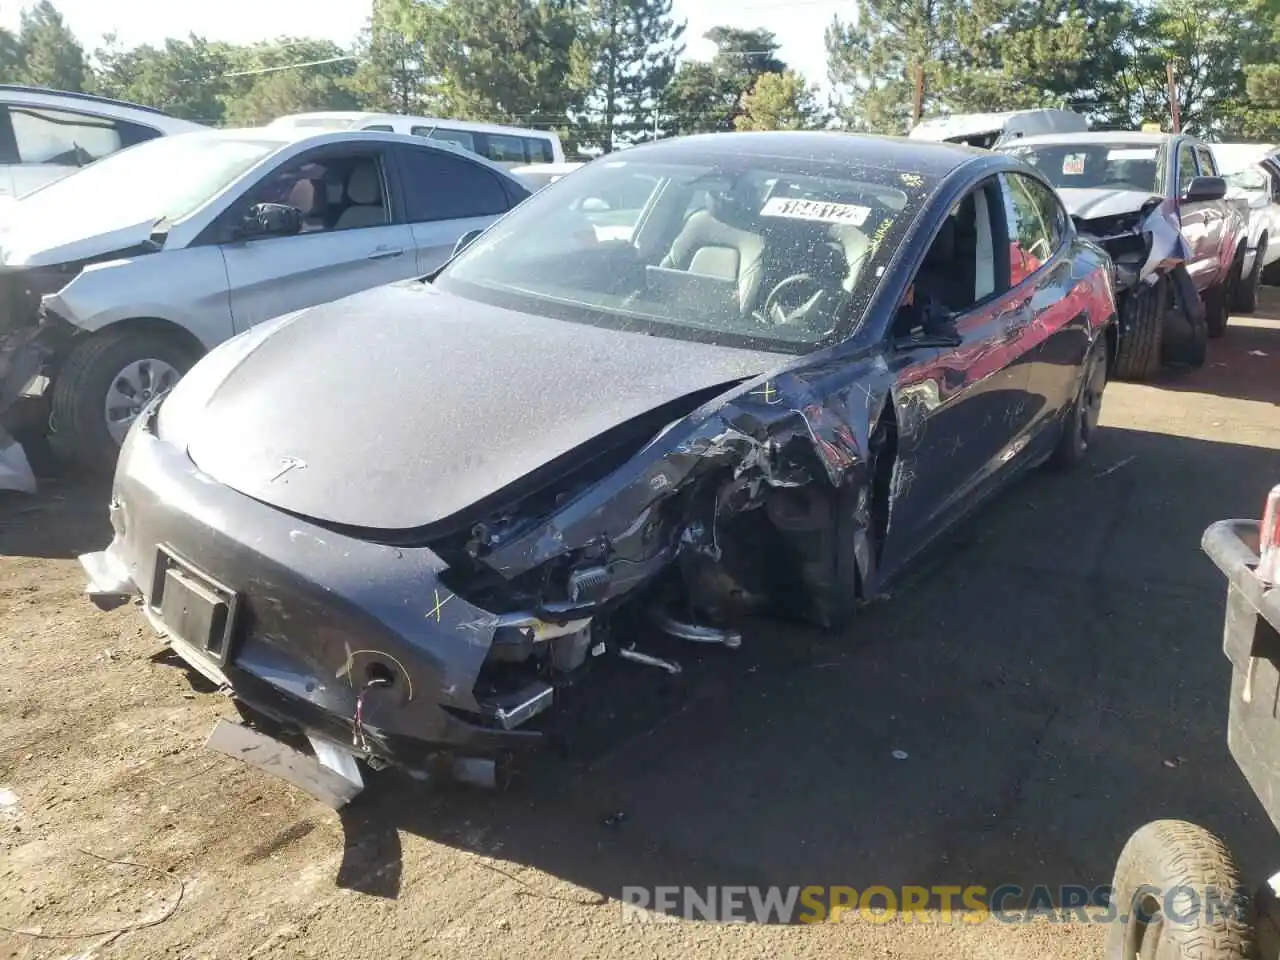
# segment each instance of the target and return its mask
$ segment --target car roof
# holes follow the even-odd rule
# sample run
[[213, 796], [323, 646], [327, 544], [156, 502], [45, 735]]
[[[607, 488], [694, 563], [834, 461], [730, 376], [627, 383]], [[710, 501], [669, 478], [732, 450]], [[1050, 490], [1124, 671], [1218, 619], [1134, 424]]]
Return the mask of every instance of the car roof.
[[1028, 145], [1072, 143], [1088, 144], [1093, 143], [1100, 144], [1115, 143], [1161, 145], [1187, 135], [1133, 131], [1091, 131], [1089, 132], [1074, 132], [1048, 133], [1020, 138], [1001, 145], [1001, 148]]
[[362, 111], [311, 111], [284, 115], [271, 121], [275, 125], [288, 126], [300, 120], [342, 120], [354, 123], [371, 121], [390, 122], [402, 120], [472, 132], [501, 133], [537, 136], [559, 140], [554, 131], [500, 124], [416, 115]]
[[153, 126], [167, 133], [212, 129], [202, 124], [173, 116], [157, 108], [132, 102], [85, 93], [21, 84], [0, 84], [0, 102], [83, 112], [99, 116], [135, 121]]
[[812, 159], [817, 162], [832, 162], [874, 166], [940, 178], [969, 163], [992, 156], [991, 151], [960, 144], [895, 136], [847, 133], [842, 131], [758, 131], [700, 134], [655, 141], [631, 147], [615, 156], [620, 160], [642, 155], [651, 160], [669, 159], [674, 162], [717, 154], [749, 155], [764, 158]]

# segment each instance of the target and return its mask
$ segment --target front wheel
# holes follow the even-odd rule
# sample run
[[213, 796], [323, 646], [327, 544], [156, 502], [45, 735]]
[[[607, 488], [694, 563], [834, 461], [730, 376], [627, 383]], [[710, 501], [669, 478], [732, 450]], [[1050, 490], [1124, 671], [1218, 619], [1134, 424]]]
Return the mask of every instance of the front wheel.
[[1142, 825], [1129, 839], [1120, 856], [1113, 881], [1111, 905], [1117, 916], [1110, 928], [1105, 954], [1106, 960], [1246, 960], [1251, 957], [1254, 937], [1251, 906], [1241, 886], [1239, 870], [1222, 840], [1200, 827], [1183, 821], [1163, 820]]
[[50, 444], [57, 457], [91, 471], [108, 471], [114, 467], [120, 445], [138, 413], [151, 398], [171, 388], [198, 359], [189, 348], [160, 333], [133, 329], [114, 331], [89, 337], [73, 349], [54, 381], [52, 393]]

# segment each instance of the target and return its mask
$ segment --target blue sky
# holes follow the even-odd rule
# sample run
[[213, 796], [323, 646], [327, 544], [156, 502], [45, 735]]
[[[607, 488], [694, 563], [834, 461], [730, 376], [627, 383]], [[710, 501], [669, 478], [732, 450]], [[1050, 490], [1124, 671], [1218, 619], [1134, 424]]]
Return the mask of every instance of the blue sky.
[[[228, 42], [250, 42], [287, 34], [325, 37], [346, 45], [356, 36], [369, 12], [369, 0], [219, 0], [198, 4], [185, 0], [53, 0], [74, 32], [89, 50], [99, 45], [102, 34], [114, 30], [125, 44], [151, 42], [192, 33]], [[847, 17], [852, 14], [853, 0], [674, 0], [676, 16], [688, 19], [688, 56], [707, 57], [710, 45], [699, 39], [701, 34], [718, 23], [745, 28], [763, 27], [774, 31], [782, 45], [782, 58], [806, 74], [810, 82], [826, 85], [823, 31], [836, 11]], [[16, 27], [21, 8], [26, 5], [22, 0], [0, 0], [0, 26]]]

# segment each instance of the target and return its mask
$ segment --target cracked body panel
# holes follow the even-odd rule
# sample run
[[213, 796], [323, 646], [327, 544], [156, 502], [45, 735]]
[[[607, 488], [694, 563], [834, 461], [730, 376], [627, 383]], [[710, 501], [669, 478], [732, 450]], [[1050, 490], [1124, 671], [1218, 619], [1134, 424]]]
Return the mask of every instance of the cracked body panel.
[[[116, 537], [105, 551], [82, 558], [99, 604], [140, 593], [147, 614], [185, 660], [256, 709], [373, 762], [410, 762], [433, 749], [492, 755], [537, 742], [544, 713], [593, 658], [612, 651], [637, 664], [680, 672], [621, 634], [631, 609], [651, 608], [659, 628], [688, 641], [737, 648], [743, 635], [725, 626], [745, 611], [767, 608], [827, 626], [842, 624], [964, 513], [1052, 454], [1076, 423], [1087, 370], [1115, 316], [1104, 255], [1070, 235], [1042, 268], [1012, 283], [1009, 263], [995, 263], [986, 295], [950, 310], [942, 326], [917, 325], [913, 296], [932, 297], [926, 276], [944, 230], [975, 231], [987, 249], [1008, 249], [1000, 178], [1010, 160], [961, 148], [798, 133], [691, 138], [638, 148], [548, 187], [427, 282], [396, 285], [261, 325], [217, 348], [139, 418], [120, 455], [111, 512]], [[508, 238], [527, 230], [584, 247], [507, 254], [505, 282], [481, 276]], [[605, 238], [584, 229], [577, 191], [616, 210]], [[965, 202], [976, 190], [991, 196], [984, 223]], [[699, 208], [698, 190], [723, 191]], [[686, 256], [689, 237], [709, 251]], [[552, 272], [539, 257], [563, 257]]]

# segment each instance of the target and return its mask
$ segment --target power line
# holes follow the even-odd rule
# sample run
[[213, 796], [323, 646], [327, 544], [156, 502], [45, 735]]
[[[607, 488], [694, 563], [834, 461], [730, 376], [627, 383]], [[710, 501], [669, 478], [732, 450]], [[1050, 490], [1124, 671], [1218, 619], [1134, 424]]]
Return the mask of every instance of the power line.
[[358, 60], [359, 57], [352, 55], [339, 56], [311, 61], [262, 68], [251, 70], [231, 72], [219, 75], [216, 79], [232, 78], [248, 76], [252, 76], [281, 71]]

